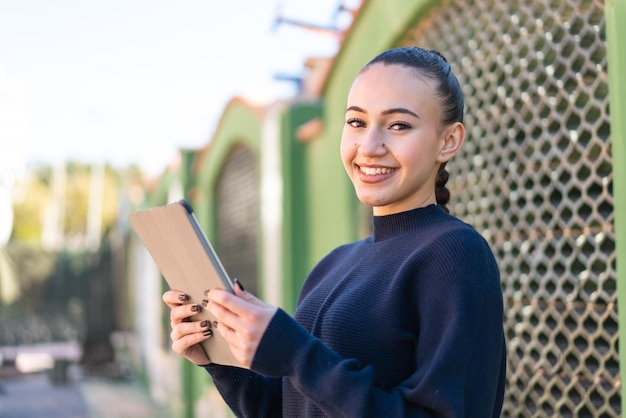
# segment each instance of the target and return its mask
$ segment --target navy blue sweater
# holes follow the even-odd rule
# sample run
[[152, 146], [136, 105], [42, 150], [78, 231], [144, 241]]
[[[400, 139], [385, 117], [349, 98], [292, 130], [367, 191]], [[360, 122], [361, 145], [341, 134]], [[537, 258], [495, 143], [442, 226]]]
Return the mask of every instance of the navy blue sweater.
[[503, 304], [498, 268], [488, 244], [472, 227], [445, 213], [439, 206], [433, 205], [406, 212], [373, 218], [373, 234], [366, 239], [336, 248], [313, 269], [302, 289], [294, 319], [279, 308], [264, 335], [253, 362], [252, 371], [217, 365], [206, 366], [224, 399], [238, 416], [305, 417], [499, 417], [502, 405], [505, 373], [505, 346], [503, 330]]

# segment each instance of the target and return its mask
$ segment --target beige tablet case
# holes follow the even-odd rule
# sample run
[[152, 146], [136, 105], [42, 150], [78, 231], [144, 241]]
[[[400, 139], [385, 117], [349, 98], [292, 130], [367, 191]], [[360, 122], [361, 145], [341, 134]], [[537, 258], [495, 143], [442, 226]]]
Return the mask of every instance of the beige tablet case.
[[232, 291], [232, 284], [220, 261], [199, 225], [190, 205], [183, 200], [177, 202], [129, 214], [129, 221], [155, 262], [171, 289], [179, 290], [189, 295], [192, 303], [198, 304], [203, 310], [192, 318], [192, 320], [210, 320], [214, 332], [213, 336], [201, 343], [212, 363], [239, 366], [231, 353], [226, 342], [215, 328], [216, 324], [215, 319], [202, 305], [205, 290], [218, 287]]

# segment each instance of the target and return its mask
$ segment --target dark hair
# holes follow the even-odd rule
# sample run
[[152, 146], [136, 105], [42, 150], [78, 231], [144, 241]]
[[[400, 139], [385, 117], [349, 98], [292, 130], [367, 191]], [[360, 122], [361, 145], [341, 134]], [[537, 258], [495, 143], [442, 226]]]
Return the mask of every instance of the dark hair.
[[[376, 63], [382, 63], [388, 65], [400, 65], [414, 69], [418, 74], [436, 82], [436, 98], [439, 102], [442, 111], [441, 126], [445, 126], [457, 122], [463, 122], [464, 112], [464, 98], [460, 85], [449, 64], [443, 55], [437, 51], [424, 49], [416, 47], [402, 47], [387, 50], [378, 55], [365, 66], [363, 70]], [[450, 196], [449, 190], [445, 187], [449, 176], [445, 167], [447, 163], [441, 163], [435, 185], [436, 202], [449, 212], [447, 206]]]

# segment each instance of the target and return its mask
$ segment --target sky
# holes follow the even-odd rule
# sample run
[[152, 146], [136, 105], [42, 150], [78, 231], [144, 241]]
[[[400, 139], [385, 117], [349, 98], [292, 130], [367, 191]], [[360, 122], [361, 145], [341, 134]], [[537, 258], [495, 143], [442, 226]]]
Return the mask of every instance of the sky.
[[57, 163], [68, 159], [89, 163], [103, 161], [120, 167], [136, 163], [149, 173], [157, 174], [176, 158], [178, 148], [200, 148], [209, 142], [226, 104], [234, 97], [242, 97], [254, 103], [268, 103], [295, 95], [294, 83], [274, 80], [276, 74], [301, 75], [308, 56], [334, 56], [339, 46], [335, 39], [295, 26], [275, 23], [278, 16], [324, 26], [348, 26], [349, 16], [336, 12], [341, 2], [352, 9], [360, 4], [356, 0], [135, 0], [0, 0], [0, 170], [8, 164]]

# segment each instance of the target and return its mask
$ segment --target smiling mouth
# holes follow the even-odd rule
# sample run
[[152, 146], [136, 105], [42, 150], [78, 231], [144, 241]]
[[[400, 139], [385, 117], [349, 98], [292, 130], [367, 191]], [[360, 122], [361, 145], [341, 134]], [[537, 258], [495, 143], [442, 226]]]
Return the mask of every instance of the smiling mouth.
[[383, 175], [388, 174], [396, 170], [395, 168], [379, 167], [367, 167], [359, 166], [357, 165], [358, 170], [362, 173], [366, 175]]

